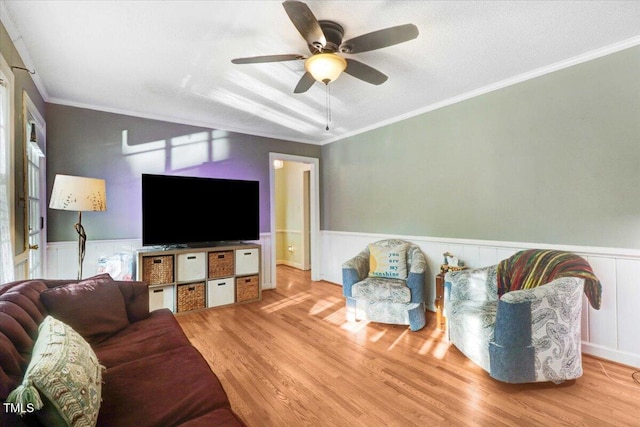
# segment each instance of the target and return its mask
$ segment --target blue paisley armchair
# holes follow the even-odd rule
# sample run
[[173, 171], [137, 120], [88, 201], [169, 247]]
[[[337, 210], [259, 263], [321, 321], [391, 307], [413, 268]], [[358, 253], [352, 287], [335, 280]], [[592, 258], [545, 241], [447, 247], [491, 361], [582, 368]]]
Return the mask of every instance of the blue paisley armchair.
[[[525, 289], [507, 290], [499, 296], [500, 285], [498, 279], [502, 273], [498, 269], [500, 264], [489, 267], [450, 272], [445, 275], [445, 296], [444, 313], [447, 318], [449, 340], [466, 356], [496, 379], [507, 383], [547, 382], [558, 383], [580, 377], [583, 373], [581, 351], [581, 327], [582, 295], [589, 278], [558, 275], [549, 282]], [[594, 294], [599, 298], [593, 305], [599, 307], [600, 282], [593, 276], [596, 282]], [[558, 252], [548, 252], [548, 257], [557, 256]], [[522, 253], [515, 254], [512, 258], [522, 257]], [[540, 268], [544, 268], [544, 263], [540, 263]]]
[[[423, 328], [426, 324], [425, 307], [425, 288], [426, 258], [418, 246], [406, 241], [396, 239], [380, 240], [371, 244], [357, 255], [346, 262], [342, 265], [343, 293], [346, 299], [347, 321], [364, 320], [392, 324], [408, 325], [413, 332]], [[383, 273], [377, 274], [376, 255], [379, 251], [387, 254], [399, 248], [400, 259], [399, 263], [406, 267], [406, 277], [403, 273], [399, 275]], [[391, 264], [390, 268], [394, 268], [396, 264]]]

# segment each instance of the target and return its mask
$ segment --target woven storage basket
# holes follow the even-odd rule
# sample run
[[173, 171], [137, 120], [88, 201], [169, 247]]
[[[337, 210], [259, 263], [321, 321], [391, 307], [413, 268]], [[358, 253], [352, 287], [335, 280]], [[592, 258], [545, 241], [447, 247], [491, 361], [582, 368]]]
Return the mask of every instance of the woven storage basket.
[[173, 255], [165, 255], [161, 256], [148, 256], [143, 257], [143, 280], [149, 285], [163, 284], [172, 283], [174, 280], [174, 259]]
[[180, 312], [204, 308], [206, 307], [205, 300], [205, 283], [194, 283], [192, 284], [183, 284], [177, 286], [177, 312]]
[[240, 302], [258, 299], [259, 297], [259, 278], [256, 274], [256, 276], [249, 276], [236, 278], [236, 302]]
[[234, 251], [209, 252], [208, 257], [208, 278], [219, 278], [230, 277], [234, 275]]

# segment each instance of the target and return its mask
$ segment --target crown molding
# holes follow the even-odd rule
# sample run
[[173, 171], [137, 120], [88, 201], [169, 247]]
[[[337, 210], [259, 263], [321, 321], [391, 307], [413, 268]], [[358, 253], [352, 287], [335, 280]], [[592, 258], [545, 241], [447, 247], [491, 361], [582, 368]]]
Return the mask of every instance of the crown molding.
[[74, 102], [63, 99], [50, 97], [45, 85], [40, 77], [23, 40], [9, 13], [5, 0], [0, 0], [0, 20], [5, 27], [26, 68], [35, 70], [36, 74], [31, 76], [45, 102], [112, 113], [168, 122], [195, 126], [273, 139], [317, 145], [324, 145], [338, 141], [411, 118], [513, 85], [605, 56], [636, 46], [640, 44], [640, 36], [635, 37], [625, 40], [552, 64], [455, 96], [353, 131], [321, 140], [315, 140], [302, 137], [293, 139], [273, 133], [251, 132], [244, 129], [230, 127], [213, 123], [188, 120], [173, 117], [99, 106]]
[[12, 65], [18, 65], [35, 71], [35, 74], [30, 75], [40, 94], [46, 103], [49, 101], [49, 95], [45, 85], [39, 75], [32, 59], [21, 35], [12, 19], [8, 9], [4, 0], [0, 0], [0, 21], [5, 28], [23, 64], [9, 64]]
[[144, 113], [116, 108], [98, 106], [91, 104], [80, 103], [58, 98], [48, 98], [47, 102], [53, 104], [85, 109], [146, 119], [160, 121], [204, 128], [208, 129], [254, 136], [258, 137], [275, 139], [283, 141], [303, 143], [315, 145], [322, 145], [318, 141], [301, 138], [292, 139], [286, 138], [281, 135], [265, 133], [252, 133], [245, 129], [236, 128], [209, 122], [204, 122], [148, 113]]
[[640, 35], [629, 39], [575, 56], [559, 62], [524, 73], [515, 76], [433, 104], [418, 109], [383, 121], [373, 125], [355, 130], [351, 132], [322, 141], [321, 146], [357, 135], [408, 119], [423, 114], [448, 106], [513, 85], [583, 63], [609, 55], [635, 46], [640, 45]]

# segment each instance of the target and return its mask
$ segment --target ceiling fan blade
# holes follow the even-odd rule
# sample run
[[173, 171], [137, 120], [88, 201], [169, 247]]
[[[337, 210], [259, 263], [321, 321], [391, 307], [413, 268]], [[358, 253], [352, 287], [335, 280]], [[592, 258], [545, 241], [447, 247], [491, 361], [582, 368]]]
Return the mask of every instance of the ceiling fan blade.
[[375, 85], [379, 85], [385, 82], [388, 78], [386, 75], [372, 67], [369, 66], [361, 62], [351, 59], [346, 59], [347, 63], [347, 66], [344, 72], [364, 81]]
[[306, 57], [302, 55], [294, 54], [284, 54], [280, 55], [271, 55], [251, 57], [242, 58], [238, 58], [232, 59], [231, 63], [238, 64], [266, 63], [269, 62], [277, 62], [295, 60], [306, 59]]
[[309, 72], [305, 72], [305, 73], [299, 81], [297, 85], [294, 90], [294, 93], [303, 93], [307, 91], [315, 82], [314, 78]]
[[419, 34], [418, 28], [413, 24], [407, 24], [379, 30], [359, 36], [343, 42], [340, 46], [340, 52], [345, 53], [356, 53], [365, 52], [391, 46], [417, 38]]
[[326, 39], [323, 31], [318, 21], [306, 4], [298, 1], [284, 1], [283, 6], [291, 21], [308, 44], [320, 49], [326, 45]]

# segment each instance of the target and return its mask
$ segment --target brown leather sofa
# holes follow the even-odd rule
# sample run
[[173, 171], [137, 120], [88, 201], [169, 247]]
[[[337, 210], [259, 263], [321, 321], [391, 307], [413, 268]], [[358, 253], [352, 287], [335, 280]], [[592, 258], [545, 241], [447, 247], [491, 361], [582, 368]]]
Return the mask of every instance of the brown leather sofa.
[[[147, 285], [142, 282], [112, 282], [112, 286], [117, 286], [124, 299], [126, 312], [115, 333], [108, 333], [119, 307], [107, 297], [98, 296], [98, 305], [91, 305], [92, 297], [65, 291], [77, 281], [61, 280], [28, 280], [0, 285], [0, 401], [2, 401], [0, 426], [42, 426], [35, 414], [26, 414], [22, 417], [13, 414], [4, 403], [9, 393], [21, 383], [38, 333], [38, 325], [49, 314], [68, 324], [83, 336], [91, 345], [100, 363], [106, 367], [103, 373], [102, 397], [97, 426], [159, 426], [163, 427], [174, 426], [244, 426], [242, 420], [233, 412], [226, 394], [218, 379], [200, 353], [193, 347], [170, 311], [166, 309], [149, 312]], [[62, 298], [66, 307], [73, 307], [72, 313], [57, 310]], [[53, 293], [53, 299], [41, 298], [42, 292]], [[96, 276], [101, 283], [112, 279], [104, 276]], [[104, 319], [89, 325], [88, 319], [101, 319], [101, 315]], [[61, 319], [55, 315], [59, 314], [68, 319]]]

